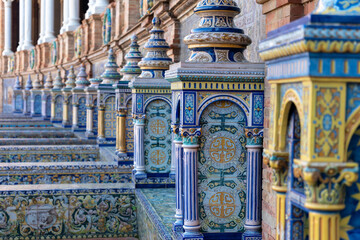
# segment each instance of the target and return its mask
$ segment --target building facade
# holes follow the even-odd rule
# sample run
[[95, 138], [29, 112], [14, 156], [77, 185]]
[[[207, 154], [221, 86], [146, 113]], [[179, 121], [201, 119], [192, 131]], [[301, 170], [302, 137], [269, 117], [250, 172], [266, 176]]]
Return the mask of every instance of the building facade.
[[291, 1], [263, 0], [58, 0], [2, 0], [0, 4], [0, 81], [0, 103], [0, 185], [0, 239], [71, 239], [75, 238], [108, 239], [357, 239], [359, 235], [358, 211], [359, 115], [359, 65], [358, 54], [360, 2], [347, 0]]

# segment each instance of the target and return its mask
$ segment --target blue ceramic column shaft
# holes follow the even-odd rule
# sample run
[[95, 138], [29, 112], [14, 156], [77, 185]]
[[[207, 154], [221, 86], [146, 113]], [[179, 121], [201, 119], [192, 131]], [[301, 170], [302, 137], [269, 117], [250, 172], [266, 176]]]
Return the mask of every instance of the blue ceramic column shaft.
[[183, 210], [184, 206], [183, 201], [184, 201], [183, 196], [184, 191], [183, 190], [184, 185], [183, 180], [184, 176], [183, 175], [183, 154], [182, 141], [181, 137], [177, 134], [175, 133], [174, 141], [175, 147], [175, 162], [176, 166], [175, 171], [175, 176], [176, 182], [175, 180], [176, 194], [176, 212], [175, 216], [176, 220], [173, 227], [174, 227], [173, 230], [176, 231], [182, 232], [183, 230]]
[[144, 149], [144, 132], [145, 120], [143, 119], [136, 119], [134, 123], [134, 148], [136, 165], [136, 169], [135, 178], [140, 179], [146, 178], [145, 168]]
[[261, 206], [262, 200], [261, 196], [262, 186], [261, 172], [262, 156], [262, 145], [247, 145], [247, 197], [245, 229], [251, 231], [259, 231], [261, 227]]
[[183, 234], [183, 238], [186, 239], [196, 236], [203, 236], [200, 232], [200, 225], [198, 205], [198, 188], [197, 181], [198, 183], [197, 171], [198, 153], [198, 149], [199, 145], [186, 145], [185, 142], [183, 146], [184, 154], [183, 158], [184, 162], [184, 227], [185, 233]]
[[255, 128], [247, 128], [245, 130], [247, 145], [246, 143], [247, 153], [247, 183], [246, 214], [245, 227], [246, 231], [243, 235], [243, 239], [253, 239], [250, 237], [261, 235], [261, 216], [262, 194], [262, 173], [261, 175], [262, 167], [262, 159], [263, 137], [263, 133], [261, 129]]

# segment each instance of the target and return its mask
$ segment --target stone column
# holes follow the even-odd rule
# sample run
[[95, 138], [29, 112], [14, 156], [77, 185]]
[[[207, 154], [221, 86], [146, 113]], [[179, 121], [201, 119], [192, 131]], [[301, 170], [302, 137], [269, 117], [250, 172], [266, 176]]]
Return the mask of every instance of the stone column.
[[126, 142], [126, 118], [127, 110], [125, 109], [120, 109], [119, 113], [118, 122], [118, 130], [117, 128], [118, 136], [118, 151], [117, 155], [120, 156], [125, 156], [127, 155]]
[[184, 201], [183, 196], [184, 192], [183, 187], [184, 187], [183, 178], [184, 178], [183, 173], [183, 157], [182, 138], [178, 131], [178, 127], [177, 129], [177, 134], [174, 130], [174, 139], [173, 141], [175, 145], [174, 158], [176, 167], [175, 176], [176, 199], [176, 212], [175, 216], [176, 220], [173, 225], [173, 231], [178, 232], [183, 232], [183, 219]]
[[89, 0], [88, 7], [88, 9], [85, 15], [85, 18], [89, 18], [93, 13], [93, 11], [96, 0]]
[[108, 6], [109, 2], [108, 0], [96, 0], [93, 8], [92, 14], [102, 14], [100, 13], [104, 12], [105, 8]]
[[247, 188], [246, 209], [245, 232], [243, 235], [243, 239], [251, 239], [258, 236], [261, 237], [261, 216], [262, 194], [262, 160], [263, 132], [256, 128], [249, 128], [245, 130], [247, 141], [247, 146], [246, 144], [247, 152]]
[[46, 25], [45, 19], [46, 17], [46, 0], [41, 0], [40, 19], [40, 31], [39, 38], [37, 42], [37, 44], [40, 44], [44, 42], [44, 40]]
[[56, 37], [54, 35], [54, 0], [46, 0], [46, 12], [45, 16], [46, 16], [45, 32], [43, 42], [49, 42], [53, 41]]
[[147, 177], [147, 175], [145, 171], [145, 167], [144, 148], [144, 135], [145, 119], [143, 118], [137, 118], [139, 119], [134, 119], [134, 159], [136, 162], [136, 169], [135, 178], [138, 179], [143, 179]]
[[23, 49], [21, 50], [29, 50], [34, 47], [32, 43], [32, 0], [24, 0], [25, 2], [25, 11], [24, 15], [25, 17], [24, 24], [25, 22], [24, 29], [24, 36]]
[[21, 51], [23, 46], [24, 32], [24, 23], [25, 25], [24, 18], [24, 0], [20, 0], [19, 3], [19, 44], [17, 48], [17, 51]]
[[198, 144], [198, 140], [201, 134], [201, 128], [192, 128], [190, 129], [183, 129], [181, 130], [183, 138], [183, 145], [184, 179], [184, 223], [183, 227], [185, 231], [183, 234], [183, 239], [195, 239], [200, 240], [204, 238], [200, 231], [200, 224], [198, 202], [198, 174], [197, 176], [198, 150], [199, 146]]
[[80, 6], [79, 4], [79, 0], [71, 0], [69, 3], [68, 10], [69, 8], [68, 23], [67, 21], [66, 31], [73, 31], [79, 26], [80, 26], [79, 10]]
[[5, 42], [4, 49], [2, 54], [5, 56], [11, 56], [13, 53], [11, 49], [12, 34], [11, 25], [12, 27], [12, 22], [11, 20], [12, 16], [11, 12], [12, 2], [14, 0], [3, 0], [5, 9]]
[[69, 0], [63, 0], [63, 19], [62, 26], [60, 30], [60, 34], [64, 33], [63, 32], [67, 31], [68, 20], [69, 16]]

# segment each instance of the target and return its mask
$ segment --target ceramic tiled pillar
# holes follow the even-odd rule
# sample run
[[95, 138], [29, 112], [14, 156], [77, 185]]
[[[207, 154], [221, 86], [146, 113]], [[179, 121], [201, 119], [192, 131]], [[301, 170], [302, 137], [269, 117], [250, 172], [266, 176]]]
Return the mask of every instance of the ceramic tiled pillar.
[[243, 239], [254, 239], [254, 237], [261, 237], [261, 217], [262, 195], [262, 158], [263, 132], [256, 128], [248, 128], [244, 131], [246, 132], [247, 142], [246, 146], [247, 152], [247, 190], [246, 209], [245, 232], [243, 235]]
[[184, 192], [184, 182], [183, 177], [184, 179], [183, 170], [183, 149], [182, 145], [183, 143], [181, 135], [179, 132], [179, 128], [176, 126], [173, 127], [174, 131], [174, 135], [175, 153], [174, 155], [175, 159], [175, 177], [176, 199], [176, 212], [175, 216], [176, 220], [174, 224], [173, 225], [173, 231], [178, 232], [183, 232], [184, 216], [184, 200], [183, 196]]
[[134, 119], [134, 152], [135, 156], [134, 157], [136, 161], [136, 167], [135, 178], [138, 179], [143, 179], [147, 177], [147, 174], [145, 173], [145, 169], [144, 148], [144, 133], [145, 119], [143, 118], [136, 118], [138, 119]]
[[198, 141], [201, 134], [201, 129], [181, 129], [181, 133], [183, 137], [183, 144], [182, 146], [183, 150], [184, 184], [184, 222], [183, 229], [184, 227], [183, 239], [203, 239], [203, 236], [200, 231], [200, 220], [199, 216], [198, 195], [198, 173], [197, 169], [199, 149]]

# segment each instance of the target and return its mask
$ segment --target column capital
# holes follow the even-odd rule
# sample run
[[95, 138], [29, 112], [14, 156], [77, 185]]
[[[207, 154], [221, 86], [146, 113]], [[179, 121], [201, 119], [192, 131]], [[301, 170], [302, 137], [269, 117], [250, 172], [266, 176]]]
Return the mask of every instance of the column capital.
[[171, 127], [174, 135], [174, 143], [177, 144], [182, 144], [183, 139], [182, 138], [180, 131], [179, 125], [175, 124], [174, 123]]
[[302, 178], [305, 182], [305, 188], [306, 200], [305, 207], [311, 210], [324, 211], [339, 211], [345, 208], [344, 202], [345, 198], [345, 186], [351, 186], [358, 178], [358, 163], [350, 162], [339, 163], [317, 162], [306, 162], [299, 160], [295, 160], [294, 168], [293, 170], [295, 178]]
[[202, 134], [201, 128], [200, 127], [197, 127], [193, 128], [180, 128], [181, 135], [183, 138], [184, 147], [186, 146], [190, 147], [188, 146], [198, 147], [198, 144], [199, 138]]
[[262, 147], [263, 143], [263, 130], [258, 128], [245, 128], [245, 133], [247, 141], [247, 147], [249, 146], [253, 146]]

